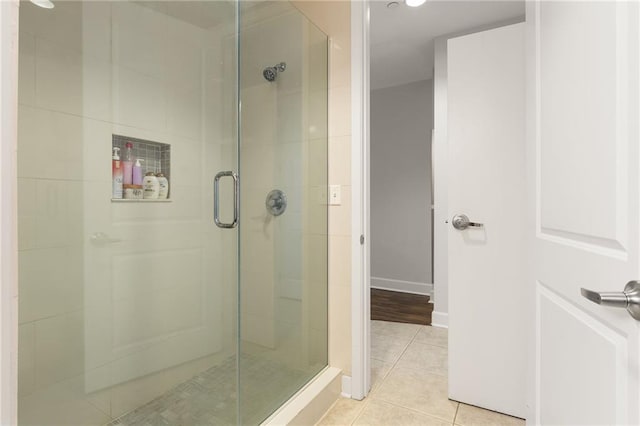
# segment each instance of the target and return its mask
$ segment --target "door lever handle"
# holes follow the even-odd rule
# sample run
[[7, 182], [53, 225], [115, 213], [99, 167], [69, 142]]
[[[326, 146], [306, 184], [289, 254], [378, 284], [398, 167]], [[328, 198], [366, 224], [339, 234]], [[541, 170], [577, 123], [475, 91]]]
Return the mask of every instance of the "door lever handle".
[[468, 217], [464, 214], [457, 214], [452, 219], [452, 224], [455, 229], [460, 230], [464, 230], [470, 227], [482, 228], [483, 224], [481, 223], [471, 222]]
[[587, 299], [599, 305], [614, 307], [625, 308], [634, 319], [640, 321], [640, 281], [629, 281], [625, 287], [623, 292], [598, 292], [582, 288], [581, 289], [581, 295]]

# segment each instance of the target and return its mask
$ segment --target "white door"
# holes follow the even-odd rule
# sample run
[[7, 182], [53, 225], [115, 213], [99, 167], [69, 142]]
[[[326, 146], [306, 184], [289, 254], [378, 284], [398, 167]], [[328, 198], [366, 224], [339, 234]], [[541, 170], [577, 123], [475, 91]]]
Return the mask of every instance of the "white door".
[[[449, 397], [455, 400], [520, 417], [525, 417], [526, 342], [524, 305], [526, 284], [525, 265], [525, 100], [525, 25], [521, 23], [448, 40], [448, 69], [449, 223], [448, 228], [449, 292]], [[472, 227], [462, 230], [453, 228], [452, 217], [459, 214], [467, 215], [471, 221], [482, 223], [482, 227]]]
[[640, 357], [639, 322], [631, 318], [625, 309], [600, 306], [581, 297], [581, 287], [598, 291], [622, 291], [628, 281], [640, 279], [639, 260], [640, 228], [639, 139], [639, 8], [637, 2], [563, 2], [537, 1], [527, 5], [530, 126], [527, 156], [530, 203], [531, 273], [528, 284], [527, 309], [522, 309], [532, 318], [530, 347], [532, 357], [530, 389], [532, 424], [557, 425], [640, 425]]

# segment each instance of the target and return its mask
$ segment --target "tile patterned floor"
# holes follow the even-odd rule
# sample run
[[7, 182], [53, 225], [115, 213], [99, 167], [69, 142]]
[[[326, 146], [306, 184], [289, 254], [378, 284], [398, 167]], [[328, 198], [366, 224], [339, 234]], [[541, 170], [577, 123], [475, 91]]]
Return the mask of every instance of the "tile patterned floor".
[[[218, 426], [238, 424], [237, 420], [236, 357], [234, 356], [180, 384], [161, 396], [111, 422], [108, 426], [139, 426], [214, 425]], [[292, 369], [285, 365], [261, 357], [242, 354], [241, 399], [244, 400], [241, 424], [258, 424], [271, 414], [275, 400], [285, 401], [309, 379], [309, 373]]]
[[378, 321], [372, 321], [371, 329], [372, 351], [371, 355], [372, 375], [372, 391], [365, 400], [359, 401], [343, 398], [339, 399], [320, 421], [318, 426], [373, 425], [388, 426], [393, 425], [450, 426], [454, 425], [461, 426], [491, 425], [500, 426], [523, 426], [525, 422], [519, 419], [449, 400], [447, 396], [447, 330], [429, 326]]

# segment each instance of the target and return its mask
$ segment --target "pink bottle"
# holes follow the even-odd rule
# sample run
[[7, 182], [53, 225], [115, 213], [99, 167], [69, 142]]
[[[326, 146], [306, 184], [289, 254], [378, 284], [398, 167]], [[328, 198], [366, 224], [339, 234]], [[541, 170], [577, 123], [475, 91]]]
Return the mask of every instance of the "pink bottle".
[[133, 155], [132, 151], [133, 145], [131, 142], [126, 142], [126, 149], [123, 164], [123, 184], [127, 185], [131, 185], [133, 181], [132, 168], [133, 170]]

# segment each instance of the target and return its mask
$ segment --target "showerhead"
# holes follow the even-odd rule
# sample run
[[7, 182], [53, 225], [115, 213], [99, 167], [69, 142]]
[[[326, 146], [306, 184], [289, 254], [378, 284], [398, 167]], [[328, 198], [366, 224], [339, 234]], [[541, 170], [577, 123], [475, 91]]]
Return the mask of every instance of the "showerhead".
[[282, 62], [272, 67], [266, 67], [263, 71], [263, 75], [266, 80], [270, 82], [276, 81], [275, 80], [278, 74], [278, 72], [282, 72], [285, 71], [286, 67], [286, 62]]

